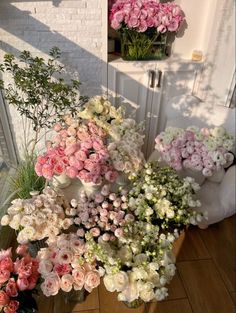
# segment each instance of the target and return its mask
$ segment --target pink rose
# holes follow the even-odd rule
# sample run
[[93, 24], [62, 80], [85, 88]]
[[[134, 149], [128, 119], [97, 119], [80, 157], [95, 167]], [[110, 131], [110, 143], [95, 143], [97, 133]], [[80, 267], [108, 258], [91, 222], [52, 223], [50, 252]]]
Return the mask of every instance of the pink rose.
[[121, 26], [121, 25], [116, 19], [112, 19], [111, 23], [111, 27], [116, 30], [118, 30]]
[[106, 180], [110, 182], [115, 182], [116, 178], [117, 180], [118, 174], [116, 171], [110, 171], [112, 170], [108, 171], [105, 175]]
[[179, 24], [177, 20], [173, 19], [172, 19], [167, 27], [168, 31], [173, 32], [177, 31], [179, 26]]
[[103, 142], [99, 137], [95, 137], [97, 138], [93, 140], [93, 149], [97, 151], [101, 150], [104, 146]]
[[93, 237], [98, 237], [100, 234], [100, 229], [97, 227], [90, 229], [90, 233], [91, 233]]
[[43, 176], [42, 171], [42, 165], [40, 163], [36, 163], [35, 166], [35, 171], [38, 176]]
[[53, 129], [57, 132], [59, 132], [61, 129], [62, 128], [60, 124], [58, 123], [54, 125]]
[[32, 274], [29, 278], [28, 276], [28, 281], [29, 285], [28, 286], [28, 290], [31, 290], [35, 288], [37, 284], [39, 278], [39, 274], [38, 273], [33, 275]]
[[28, 246], [26, 245], [19, 245], [16, 250], [16, 252], [18, 255], [25, 256], [27, 254], [28, 250]]
[[92, 271], [88, 272], [85, 276], [85, 280], [84, 287], [88, 292], [90, 292], [100, 284], [100, 276], [98, 272], [96, 271]]
[[8, 281], [10, 277], [10, 271], [3, 269], [4, 270], [0, 269], [0, 284], [2, 284]]
[[31, 259], [27, 254], [27, 256], [21, 259], [22, 260], [17, 259], [14, 264], [14, 270], [19, 276], [21, 278], [29, 277], [32, 273], [32, 266]]
[[72, 275], [74, 279], [74, 286], [75, 290], [81, 290], [83, 288], [85, 280], [85, 270], [81, 267], [79, 268], [73, 269], [72, 274]]
[[56, 295], [58, 293], [60, 286], [60, 280], [57, 274], [55, 273], [51, 273], [46, 277], [44, 282], [41, 284], [41, 288], [44, 295], [47, 296], [47, 297]]
[[51, 180], [53, 176], [53, 166], [48, 164], [44, 164], [42, 167], [42, 177], [43, 175], [46, 179]]
[[18, 291], [16, 283], [14, 279], [15, 278], [10, 278], [6, 286], [6, 292], [9, 297], [16, 297], [18, 295]]
[[63, 291], [68, 292], [70, 292], [72, 289], [74, 280], [73, 276], [69, 274], [66, 274], [62, 276], [60, 282], [60, 287]]
[[39, 157], [38, 155], [37, 161], [39, 164], [44, 165], [47, 161], [47, 157], [45, 156], [40, 155]]
[[77, 149], [77, 144], [70, 144], [72, 145], [68, 145], [65, 149], [64, 151], [65, 155], [71, 155], [75, 153]]
[[124, 234], [124, 232], [122, 228], [118, 228], [114, 230], [116, 231], [114, 233], [117, 238], [118, 236], [118, 238], [123, 236]]
[[148, 28], [147, 22], [145, 20], [141, 20], [140, 23], [138, 30], [140, 32], [145, 32]]
[[88, 158], [86, 152], [83, 150], [78, 150], [74, 155], [77, 160], [84, 161]]
[[129, 21], [128, 19], [127, 26], [130, 28], [135, 28], [139, 27], [140, 22], [139, 21], [138, 17], [136, 15], [132, 15], [131, 17], [130, 15]]
[[87, 140], [81, 142], [81, 148], [83, 149], [87, 149], [85, 150], [90, 149], [93, 147], [93, 143], [91, 139], [87, 139]]
[[9, 303], [10, 299], [8, 295], [2, 290], [0, 290], [0, 310]]
[[67, 168], [66, 171], [66, 176], [67, 174], [70, 178], [74, 178], [77, 177], [78, 173], [78, 171], [75, 167], [71, 166]]
[[7, 307], [4, 308], [4, 313], [16, 313], [19, 307], [19, 302], [15, 300], [10, 300], [10, 301]]
[[54, 166], [54, 170], [55, 174], [59, 175], [63, 173], [65, 169], [65, 167], [63, 163], [61, 163], [63, 162], [59, 163]]
[[59, 276], [62, 276], [71, 272], [71, 266], [68, 264], [58, 264], [60, 263], [56, 264], [55, 265], [53, 269], [55, 273], [56, 272]]
[[24, 291], [28, 289], [29, 285], [28, 279], [23, 277], [24, 278], [18, 278], [16, 282], [17, 286], [20, 291]]
[[12, 250], [11, 246], [9, 249], [5, 250], [0, 250], [0, 261], [8, 257], [10, 257], [11, 259], [12, 255], [11, 248]]
[[11, 258], [10, 257], [6, 257], [6, 258], [0, 261], [0, 268], [2, 271], [5, 270], [12, 272], [14, 267], [13, 264], [13, 262]]

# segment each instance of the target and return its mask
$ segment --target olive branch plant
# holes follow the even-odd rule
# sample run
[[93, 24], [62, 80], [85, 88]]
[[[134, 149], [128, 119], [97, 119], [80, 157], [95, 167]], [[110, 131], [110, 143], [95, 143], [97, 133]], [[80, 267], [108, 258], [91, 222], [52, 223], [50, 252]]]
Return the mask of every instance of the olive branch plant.
[[[0, 80], [0, 88], [4, 90], [5, 98], [9, 104], [14, 106], [20, 114], [30, 120], [34, 133], [34, 137], [26, 145], [26, 152], [32, 156], [35, 152], [36, 145], [40, 138], [40, 131], [51, 128], [53, 124], [60, 122], [65, 114], [70, 114], [73, 116], [88, 99], [86, 96], [80, 96], [79, 89], [81, 82], [72, 78], [69, 83], [61, 76], [65, 73], [64, 68], [58, 61], [61, 54], [59, 48], [54, 47], [49, 52], [50, 58], [46, 60], [40, 57], [33, 57], [29, 51], [23, 51], [19, 56], [19, 62], [17, 62], [15, 56], [11, 54], [5, 54], [4, 61], [0, 66], [0, 71], [8, 72], [13, 80], [5, 86], [4, 80]], [[31, 145], [31, 149], [28, 153], [28, 145]]]

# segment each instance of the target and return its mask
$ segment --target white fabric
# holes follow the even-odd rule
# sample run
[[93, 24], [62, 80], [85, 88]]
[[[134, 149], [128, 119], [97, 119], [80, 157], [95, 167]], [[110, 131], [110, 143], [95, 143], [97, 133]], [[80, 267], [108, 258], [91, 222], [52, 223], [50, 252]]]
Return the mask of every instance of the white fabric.
[[235, 189], [236, 175], [236, 165], [229, 167], [220, 185], [220, 192], [219, 194], [221, 203], [224, 209], [225, 213], [225, 217], [228, 217], [236, 213], [236, 193]]

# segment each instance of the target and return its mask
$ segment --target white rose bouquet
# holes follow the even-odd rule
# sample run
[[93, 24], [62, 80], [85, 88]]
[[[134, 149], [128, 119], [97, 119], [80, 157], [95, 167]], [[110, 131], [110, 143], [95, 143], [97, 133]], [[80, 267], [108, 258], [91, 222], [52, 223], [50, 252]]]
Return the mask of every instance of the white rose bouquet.
[[21, 244], [26, 244], [32, 241], [41, 240], [45, 238], [52, 240], [63, 230], [68, 229], [73, 223], [73, 219], [66, 217], [65, 212], [69, 204], [65, 199], [62, 193], [58, 190], [54, 190], [47, 186], [40, 195], [38, 192], [32, 192], [32, 198], [28, 199], [16, 199], [12, 201], [12, 205], [7, 209], [7, 214], [2, 217], [1, 221], [1, 225], [8, 225], [12, 228], [17, 231], [17, 241]]

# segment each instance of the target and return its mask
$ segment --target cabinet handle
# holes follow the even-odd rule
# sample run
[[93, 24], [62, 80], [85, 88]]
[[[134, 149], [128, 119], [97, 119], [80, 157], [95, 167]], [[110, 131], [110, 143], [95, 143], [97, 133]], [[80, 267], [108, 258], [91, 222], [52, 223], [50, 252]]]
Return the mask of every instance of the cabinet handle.
[[150, 70], [149, 72], [151, 76], [150, 88], [154, 88], [155, 86], [155, 76], [156, 74], [154, 70]]
[[158, 79], [156, 87], [160, 88], [161, 86], [162, 75], [162, 71], [158, 70]]

